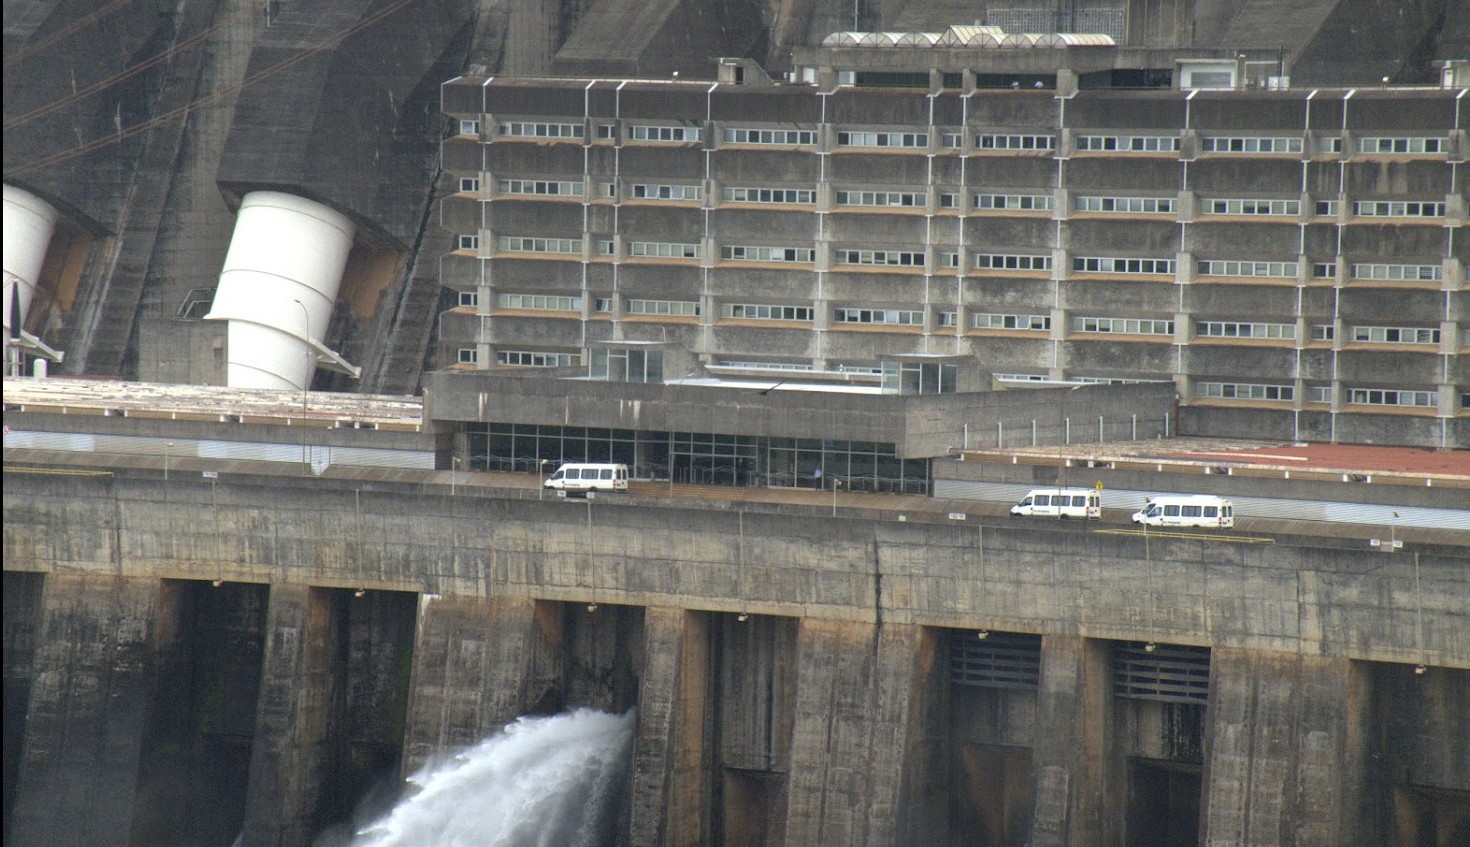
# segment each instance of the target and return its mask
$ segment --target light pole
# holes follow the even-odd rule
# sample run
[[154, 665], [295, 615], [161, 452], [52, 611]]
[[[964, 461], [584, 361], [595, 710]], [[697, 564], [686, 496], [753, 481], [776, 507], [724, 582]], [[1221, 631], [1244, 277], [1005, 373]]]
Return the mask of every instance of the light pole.
[[301, 300], [293, 298], [293, 302], [301, 308], [303, 319], [302, 341], [305, 345], [306, 366], [302, 379], [302, 413], [301, 448], [301, 461], [304, 475], [309, 469], [305, 420], [308, 413], [308, 392], [311, 370], [310, 323], [308, 310]]

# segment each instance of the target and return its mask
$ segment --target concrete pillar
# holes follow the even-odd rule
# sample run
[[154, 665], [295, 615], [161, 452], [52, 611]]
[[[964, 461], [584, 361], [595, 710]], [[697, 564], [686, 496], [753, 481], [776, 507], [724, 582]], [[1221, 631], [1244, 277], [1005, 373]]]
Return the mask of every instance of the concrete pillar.
[[644, 626], [646, 661], [639, 690], [638, 725], [631, 788], [630, 834], [627, 843], [655, 847], [688, 847], [708, 843], [710, 774], [706, 768], [706, 743], [705, 728], [709, 667], [709, 617], [663, 606], [645, 609]]
[[559, 674], [547, 647], [560, 643], [559, 603], [538, 604], [531, 599], [421, 596], [415, 644], [410, 697], [405, 730], [403, 766], [405, 775], [417, 771], [437, 757], [469, 747], [526, 712], [555, 712], [562, 706], [557, 679]]
[[794, 847], [854, 847], [933, 842], [924, 834], [931, 822], [905, 817], [915, 777], [918, 738], [913, 713], [919, 707], [916, 696], [930, 662], [921, 661], [922, 629], [916, 626], [873, 626], [869, 624], [802, 619], [797, 637], [797, 674], [795, 716], [790, 758], [785, 843]]
[[1037, 703], [1036, 726], [1049, 728], [1038, 733], [1032, 755], [1033, 805], [1031, 844], [1035, 847], [1076, 847], [1104, 843], [1103, 762], [1108, 709], [1106, 645], [1075, 636], [1045, 635], [1042, 640], [1042, 655]]
[[1352, 842], [1359, 832], [1354, 823], [1363, 770], [1363, 752], [1354, 728], [1363, 724], [1367, 698], [1355, 695], [1353, 664], [1346, 659], [1215, 647], [1211, 652], [1211, 679], [1203, 795], [1208, 806], [1202, 810], [1203, 843], [1209, 847], [1230, 845], [1324, 847]]
[[327, 736], [337, 627], [334, 615], [332, 589], [315, 589], [300, 585], [273, 585], [270, 591], [254, 747], [252, 753], [243, 837], [243, 847], [271, 847], [309, 844], [318, 825], [316, 815], [330, 740]]
[[59, 847], [125, 847], [129, 842], [142, 739], [153, 687], [151, 654], [159, 587], [157, 579], [51, 573], [45, 576], [41, 615], [41, 635], [35, 647], [33, 682], [7, 845]]

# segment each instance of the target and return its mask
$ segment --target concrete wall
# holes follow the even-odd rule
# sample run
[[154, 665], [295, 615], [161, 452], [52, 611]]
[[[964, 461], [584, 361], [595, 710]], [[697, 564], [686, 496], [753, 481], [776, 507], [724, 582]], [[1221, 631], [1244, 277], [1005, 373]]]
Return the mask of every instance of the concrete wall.
[[[402, 745], [404, 771], [473, 742], [519, 714], [580, 704], [640, 708], [626, 843], [694, 846], [762, 832], [770, 845], [932, 844], [956, 836], [949, 758], [942, 640], [957, 629], [1042, 633], [1041, 680], [1033, 703], [987, 737], [1030, 752], [1030, 838], [1034, 845], [1122, 844], [1127, 834], [1128, 756], [1165, 756], [1158, 715], [1110, 695], [1109, 643], [1150, 641], [1212, 648], [1209, 707], [1195, 744], [1204, 744], [1200, 831], [1219, 844], [1333, 844], [1362, 827], [1389, 837], [1433, 820], [1450, 826], [1470, 783], [1459, 757], [1457, 715], [1470, 705], [1470, 609], [1465, 548], [1416, 545], [1397, 555], [1328, 548], [1280, 537], [1273, 545], [1138, 537], [1027, 525], [959, 525], [846, 519], [792, 507], [784, 514], [466, 496], [382, 482], [363, 487], [324, 480], [225, 478], [212, 505], [207, 486], [135, 476], [87, 477], [6, 474], [4, 552], [7, 569], [43, 573], [47, 638], [37, 651], [11, 831], [16, 844], [99, 843], [97, 834], [127, 828], [150, 681], [128, 650], [147, 650], [161, 580], [227, 578], [271, 584], [245, 823], [248, 844], [303, 844], [340, 791], [332, 749], [345, 732], [335, 694], [354, 672], [339, 650], [356, 589], [420, 593]], [[1437, 795], [1395, 805], [1395, 795], [1429, 785]], [[1371, 756], [1408, 749], [1399, 765], [1384, 771]], [[741, 703], [770, 703], [770, 718], [752, 722]], [[116, 642], [122, 650], [76, 652], [83, 645]], [[764, 810], [758, 830], [737, 813]], [[93, 802], [103, 786], [125, 796]]]

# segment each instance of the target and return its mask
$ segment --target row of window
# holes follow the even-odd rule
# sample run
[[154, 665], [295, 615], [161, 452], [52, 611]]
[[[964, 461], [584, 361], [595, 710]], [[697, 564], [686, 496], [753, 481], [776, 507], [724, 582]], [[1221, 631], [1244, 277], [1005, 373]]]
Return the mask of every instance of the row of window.
[[[1074, 197], [1074, 210], [1082, 212], [1172, 214], [1178, 209], [1174, 197], [1087, 196]], [[1353, 216], [1440, 219], [1446, 217], [1446, 203], [1438, 201], [1374, 201], [1352, 201]], [[1204, 201], [1204, 213], [1214, 215], [1243, 215], [1300, 216], [1300, 200], [1268, 199], [1211, 199]], [[925, 192], [838, 190], [835, 197], [838, 205], [881, 207], [927, 208], [928, 198]], [[562, 180], [500, 179], [497, 184], [502, 196], [584, 197], [582, 182]], [[972, 199], [975, 210], [1041, 211], [1055, 208], [1052, 195], [1013, 195], [975, 194]], [[703, 201], [704, 187], [694, 184], [635, 184], [628, 187], [630, 199]], [[727, 189], [722, 194], [729, 202], [815, 203], [815, 192], [793, 196], [780, 192], [767, 196], [745, 189]], [[1337, 217], [1341, 201], [1323, 200], [1314, 202], [1314, 211], [1317, 216]], [[958, 194], [940, 193], [937, 198], [941, 208], [958, 208]], [[478, 192], [479, 179], [467, 176], [458, 182], [462, 192]], [[600, 190], [603, 197], [616, 197], [616, 183], [603, 183]]]
[[[1227, 260], [1200, 260], [1196, 268], [1202, 276], [1250, 277], [1296, 279], [1299, 271], [1298, 262]], [[1075, 272], [1156, 275], [1174, 275], [1175, 260], [1134, 257], [1073, 257], [1072, 266]], [[1383, 281], [1442, 281], [1442, 264], [1353, 263], [1349, 266], [1351, 279]], [[814, 263], [816, 254], [813, 248], [729, 245], [722, 248], [722, 258], [735, 261], [788, 262]], [[924, 252], [914, 251], [837, 249], [834, 255], [839, 264], [882, 266], [925, 267]], [[1052, 257], [1045, 255], [976, 253], [970, 256], [973, 270], [1049, 271], [1053, 266]], [[503, 252], [581, 254], [584, 245], [581, 239], [502, 236], [498, 243]], [[633, 241], [627, 243], [629, 256], [644, 258], [702, 259], [703, 253], [700, 244]], [[940, 251], [936, 253], [936, 267], [958, 268], [958, 252]], [[1335, 275], [1336, 263], [1325, 262], [1312, 264], [1313, 278], [1330, 278]], [[479, 236], [460, 235], [456, 244], [459, 250], [478, 250]], [[598, 241], [600, 254], [613, 254], [613, 241]]]
[[[1200, 338], [1295, 340], [1296, 324], [1286, 323], [1224, 321], [1196, 321], [1195, 334]], [[1441, 338], [1441, 329], [1429, 327], [1377, 326], [1355, 325], [1350, 328], [1352, 341], [1362, 343], [1438, 345]], [[1050, 331], [1051, 316], [996, 313], [969, 313], [969, 327], [979, 329]], [[746, 306], [741, 304], [727, 304], [722, 309], [723, 316], [769, 320], [810, 321], [813, 313], [809, 307]], [[642, 299], [628, 299], [625, 314], [642, 315], [698, 317], [701, 313], [698, 302]], [[1310, 338], [1314, 341], [1332, 341], [1335, 335], [1334, 326], [1329, 323], [1310, 326]], [[936, 314], [936, 326], [955, 327], [958, 315], [956, 311], [941, 311]], [[459, 305], [473, 307], [478, 304], [477, 292], [459, 292]], [[612, 312], [612, 299], [600, 298], [594, 301], [593, 312], [606, 313]], [[501, 303], [507, 308], [538, 308], [534, 300], [530, 306], [522, 297]], [[1090, 328], [1090, 324], [1078, 325], [1074, 318], [1074, 329], [1081, 331], [1129, 331], [1126, 326], [1123, 330]]]
[[[1305, 148], [1302, 136], [1205, 136], [1201, 137], [1200, 148], [1202, 153], [1247, 154], [1301, 154]], [[1078, 151], [1141, 152], [1177, 152], [1180, 148], [1180, 137], [1167, 135], [1087, 135], [1076, 136]], [[1443, 136], [1364, 136], [1356, 138], [1355, 149], [1364, 154], [1442, 154], [1448, 151], [1448, 139]], [[838, 130], [838, 146], [866, 148], [904, 148], [923, 149], [929, 147], [929, 133], [916, 131]], [[728, 144], [812, 147], [817, 143], [816, 130], [741, 128], [725, 128], [720, 136]], [[498, 124], [498, 135], [503, 138], [561, 139], [584, 139], [586, 130], [581, 122], [506, 121]], [[1054, 134], [1024, 133], [982, 133], [975, 136], [976, 150], [1056, 150]], [[632, 124], [627, 127], [627, 137], [636, 142], [697, 143], [705, 140], [702, 126]], [[1343, 138], [1337, 136], [1317, 136], [1312, 145], [1320, 153], [1341, 154]], [[961, 135], [958, 131], [941, 132], [941, 147], [959, 148]], [[460, 135], [479, 135], [479, 121], [460, 120]], [[597, 139], [615, 140], [616, 126], [608, 124], [597, 125]]]

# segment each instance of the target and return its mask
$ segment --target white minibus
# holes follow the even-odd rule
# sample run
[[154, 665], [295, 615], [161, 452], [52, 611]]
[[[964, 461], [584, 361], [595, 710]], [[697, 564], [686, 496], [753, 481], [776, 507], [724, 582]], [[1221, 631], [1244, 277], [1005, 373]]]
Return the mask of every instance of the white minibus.
[[1133, 522], [1147, 526], [1229, 528], [1234, 526], [1232, 502], [1213, 495], [1163, 495], [1147, 498], [1143, 509], [1131, 515]]
[[590, 497], [597, 491], [625, 492], [628, 488], [628, 467], [624, 464], [602, 463], [568, 463], [560, 466], [544, 484], [546, 488], [556, 490], [559, 495], [580, 494]]
[[1039, 516], [1044, 517], [1101, 519], [1100, 493], [1093, 489], [1050, 488], [1033, 490], [1009, 510], [1012, 516]]

